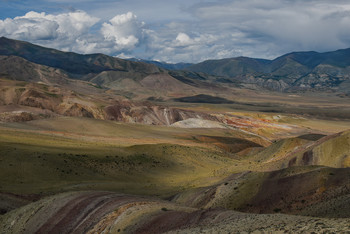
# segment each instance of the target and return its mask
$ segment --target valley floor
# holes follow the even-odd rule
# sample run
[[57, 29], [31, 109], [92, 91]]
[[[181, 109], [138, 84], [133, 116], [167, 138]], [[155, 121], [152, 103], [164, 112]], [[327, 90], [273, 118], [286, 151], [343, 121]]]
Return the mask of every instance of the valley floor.
[[194, 119], [180, 122], [175, 126], [152, 126], [74, 117], [58, 117], [18, 123], [0, 122], [0, 212], [0, 228], [3, 233], [78, 233], [87, 232], [164, 233], [191, 233], [206, 232], [210, 233], [251, 232], [350, 232], [350, 131], [344, 131], [350, 126], [348, 121], [319, 120], [293, 115], [236, 111], [216, 113], [218, 119], [222, 119], [220, 125]]

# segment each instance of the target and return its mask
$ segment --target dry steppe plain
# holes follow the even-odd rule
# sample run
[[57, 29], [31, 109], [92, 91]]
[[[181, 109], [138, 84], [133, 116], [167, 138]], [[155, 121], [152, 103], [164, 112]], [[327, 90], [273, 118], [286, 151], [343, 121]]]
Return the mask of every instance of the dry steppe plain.
[[[202, 104], [197, 106], [195, 110], [215, 117], [217, 121], [194, 118], [176, 122], [173, 126], [156, 126], [133, 123], [127, 123], [89, 118], [52, 116], [24, 122], [4, 122], [0, 123], [1, 185], [1, 229], [3, 233], [80, 233], [84, 232], [137, 233], [192, 233], [205, 232], [209, 233], [252, 232], [346, 232], [350, 230], [349, 206], [350, 182], [350, 140], [349, 123], [346, 119], [336, 120], [331, 118], [319, 119], [314, 115], [308, 116], [289, 113], [278, 113], [237, 110], [235, 106]], [[173, 108], [192, 108], [180, 103]]]

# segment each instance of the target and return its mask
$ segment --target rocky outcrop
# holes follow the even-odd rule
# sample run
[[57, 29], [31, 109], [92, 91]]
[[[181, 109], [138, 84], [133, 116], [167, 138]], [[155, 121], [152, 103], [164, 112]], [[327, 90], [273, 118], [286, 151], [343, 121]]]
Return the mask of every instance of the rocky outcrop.
[[136, 123], [140, 123], [154, 125], [170, 125], [176, 122], [191, 118], [195, 118], [211, 120], [216, 120], [216, 117], [204, 113], [181, 109], [170, 107], [153, 105], [149, 103], [135, 103], [128, 101], [119, 102], [105, 108], [106, 115], [108, 120], [113, 120], [127, 122]]
[[12, 112], [4, 112], [0, 113], [0, 122], [21, 122], [30, 121], [34, 119], [35, 118], [33, 114], [29, 112], [21, 111], [14, 111]]

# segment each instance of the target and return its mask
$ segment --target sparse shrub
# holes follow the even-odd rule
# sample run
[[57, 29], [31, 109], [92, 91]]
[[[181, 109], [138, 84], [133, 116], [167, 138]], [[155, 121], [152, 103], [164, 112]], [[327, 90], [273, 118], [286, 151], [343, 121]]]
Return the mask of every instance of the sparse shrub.
[[163, 211], [168, 211], [168, 209], [164, 207], [160, 209]]
[[276, 213], [280, 212], [282, 210], [279, 208], [275, 208], [273, 211]]

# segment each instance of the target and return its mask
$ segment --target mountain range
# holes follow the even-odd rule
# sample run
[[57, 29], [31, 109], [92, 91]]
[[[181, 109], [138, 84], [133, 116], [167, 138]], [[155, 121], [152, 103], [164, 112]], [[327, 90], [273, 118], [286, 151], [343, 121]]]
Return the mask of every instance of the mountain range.
[[[125, 60], [101, 54], [82, 55], [69, 52], [64, 52], [35, 45], [26, 42], [14, 40], [3, 37], [0, 40], [0, 53], [2, 61], [1, 75], [11, 76], [11, 71], [6, 68], [6, 62], [23, 64], [25, 61], [57, 69], [71, 78], [88, 81], [109, 88], [120, 86], [123, 79], [123, 88], [134, 85], [149, 75], [157, 74], [166, 77], [164, 80], [170, 79], [175, 82], [174, 86], [189, 86], [205, 89], [209, 86], [216, 87], [238, 86], [244, 88], [263, 89], [284, 92], [293, 92], [313, 90], [330, 91], [345, 93], [349, 93], [350, 81], [350, 49], [344, 49], [326, 53], [308, 52], [295, 52], [284, 55], [273, 60], [259, 59], [244, 57], [230, 58], [218, 60], [209, 60], [196, 64], [189, 64], [185, 63], [173, 64], [134, 59], [130, 60]], [[14, 56], [22, 58], [21, 63], [18, 59], [9, 61], [8, 56]], [[159, 77], [151, 82], [164, 82]], [[29, 71], [23, 66], [24, 73]], [[201, 93], [206, 92], [201, 89]]]
[[317, 89], [322, 90], [326, 89], [343, 90], [347, 88], [349, 84], [350, 58], [350, 49], [345, 49], [332, 52], [321, 53], [313, 52], [295, 52], [284, 55], [273, 60], [269, 60], [249, 58], [245, 57], [231, 58], [219, 60], [210, 60], [189, 66], [185, 69], [196, 72], [203, 72], [209, 74], [223, 77], [229, 80], [238, 80], [244, 83], [254, 84], [274, 90], [285, 91]]
[[240, 82], [257, 86], [272, 90], [283, 91], [320, 90], [331, 89], [342, 92], [347, 90], [349, 86], [350, 49], [342, 49], [337, 51], [321, 53], [312, 51], [308, 52], [295, 52], [289, 53], [272, 60], [243, 57], [230, 58], [215, 60], [208, 60], [196, 64], [184, 63], [172, 64], [142, 60], [142, 61], [150, 64], [154, 64], [161, 68], [173, 70], [184, 70], [212, 75], [221, 78], [216, 80], [223, 82]]

